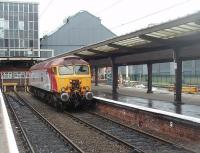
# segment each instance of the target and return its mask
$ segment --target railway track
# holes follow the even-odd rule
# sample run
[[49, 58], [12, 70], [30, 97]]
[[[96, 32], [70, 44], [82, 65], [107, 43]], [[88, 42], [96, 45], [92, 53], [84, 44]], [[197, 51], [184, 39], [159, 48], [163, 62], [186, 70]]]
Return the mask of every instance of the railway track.
[[111, 137], [115, 139], [121, 143], [125, 144], [133, 148], [135, 151], [145, 153], [195, 153], [191, 151], [184, 148], [180, 146], [175, 146], [175, 145], [171, 143], [148, 134], [129, 127], [120, 123], [114, 121], [98, 114], [89, 112], [82, 112], [74, 113], [64, 112], [68, 115], [72, 117], [76, 120], [94, 128]]
[[57, 113], [55, 109], [37, 99], [36, 99], [28, 94], [22, 94], [21, 92], [20, 96], [25, 100], [33, 107], [41, 113], [52, 123], [60, 130], [72, 140], [83, 150], [88, 153], [95, 153], [99, 152], [106, 153], [117, 153], [115, 152], [124, 153], [138, 153], [138, 151], [137, 151], [131, 147], [126, 145], [127, 144], [122, 144], [108, 136], [103, 134], [95, 129], [85, 125], [80, 122], [78, 122], [73, 118], [64, 113]]
[[[94, 129], [100, 133], [107, 136], [108, 139], [113, 140], [119, 143], [120, 144], [122, 144], [128, 148], [131, 148], [131, 152], [136, 153], [193, 153], [193, 152], [184, 148], [180, 146], [176, 146], [173, 144], [149, 134], [143, 132], [136, 129], [133, 129], [125, 125], [124, 125], [112, 120], [98, 114], [84, 111], [79, 111], [75, 112], [65, 112], [61, 114], [67, 117], [63, 117], [65, 118], [71, 118], [75, 121], [91, 129]], [[36, 106], [40, 103], [42, 102], [39, 102]], [[43, 105], [47, 105], [45, 104], [43, 103]], [[25, 98], [26, 99], [30, 97]]]
[[26, 147], [25, 147], [27, 152], [38, 153], [36, 152], [45, 153], [47, 152], [58, 153], [64, 152], [69, 153], [83, 153], [83, 151], [75, 144], [68, 138], [64, 135], [52, 124], [42, 117], [42, 115], [24, 101], [19, 95], [15, 94], [4, 94], [6, 102], [7, 102], [9, 107], [11, 110], [16, 123], [20, 129], [24, 139], [24, 143]]

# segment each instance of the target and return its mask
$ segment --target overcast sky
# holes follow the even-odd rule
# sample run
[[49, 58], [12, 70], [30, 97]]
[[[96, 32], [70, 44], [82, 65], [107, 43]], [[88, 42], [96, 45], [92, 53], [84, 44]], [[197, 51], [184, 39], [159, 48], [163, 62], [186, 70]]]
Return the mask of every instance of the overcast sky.
[[139, 0], [36, 0], [36, 2], [39, 2], [39, 17], [40, 37], [53, 31], [62, 24], [64, 19], [68, 17], [73, 15], [81, 10], [86, 10], [96, 16], [100, 18], [103, 25], [104, 25], [117, 35], [120, 35], [132, 32], [139, 29], [144, 28], [151, 24], [157, 24], [189, 14], [196, 12], [200, 10], [200, 0]]

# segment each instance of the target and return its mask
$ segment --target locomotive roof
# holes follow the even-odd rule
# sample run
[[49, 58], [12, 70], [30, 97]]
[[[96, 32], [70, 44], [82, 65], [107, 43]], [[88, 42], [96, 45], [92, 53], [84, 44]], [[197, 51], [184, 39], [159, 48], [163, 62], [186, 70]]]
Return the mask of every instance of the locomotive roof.
[[30, 70], [45, 69], [51, 68], [53, 66], [64, 65], [68, 65], [73, 64], [71, 65], [78, 64], [88, 64], [88, 63], [79, 57], [77, 56], [65, 56], [67, 57], [58, 58], [51, 60], [44, 61], [36, 64], [31, 67]]

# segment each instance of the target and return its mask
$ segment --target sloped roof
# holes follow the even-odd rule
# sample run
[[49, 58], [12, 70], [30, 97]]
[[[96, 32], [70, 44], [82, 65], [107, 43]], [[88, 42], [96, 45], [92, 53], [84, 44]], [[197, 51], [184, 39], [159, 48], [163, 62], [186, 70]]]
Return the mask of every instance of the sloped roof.
[[85, 47], [61, 54], [53, 58], [68, 56], [69, 55], [76, 55], [88, 60], [104, 58], [110, 56], [117, 56], [129, 54], [134, 54], [145, 53], [157, 50], [163, 50], [171, 48], [175, 48], [199, 43], [200, 39], [200, 12], [196, 12], [198, 13], [193, 14], [164, 23], [133, 32], [122, 36], [120, 36], [87, 46]]

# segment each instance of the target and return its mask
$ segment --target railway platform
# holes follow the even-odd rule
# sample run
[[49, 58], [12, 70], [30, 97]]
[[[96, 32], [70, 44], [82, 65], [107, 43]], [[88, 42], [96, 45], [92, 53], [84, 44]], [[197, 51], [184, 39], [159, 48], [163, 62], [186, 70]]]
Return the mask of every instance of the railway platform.
[[181, 104], [176, 104], [174, 101], [174, 94], [175, 93], [164, 90], [157, 90], [152, 93], [153, 94], [146, 93], [146, 89], [133, 88], [123, 87], [119, 87], [117, 95], [113, 95], [112, 92], [112, 88], [110, 85], [100, 84], [97, 86], [92, 86], [95, 96], [101, 97], [118, 101], [130, 104], [152, 108], [161, 110], [165, 111], [184, 115], [193, 117], [200, 118], [200, 113], [199, 115], [200, 109], [200, 100], [199, 102], [200, 95], [185, 94], [181, 95], [183, 96]]
[[5, 153], [19, 153], [14, 136], [11, 125], [9, 117], [7, 111], [2, 94], [1, 89], [0, 91], [0, 152]]

